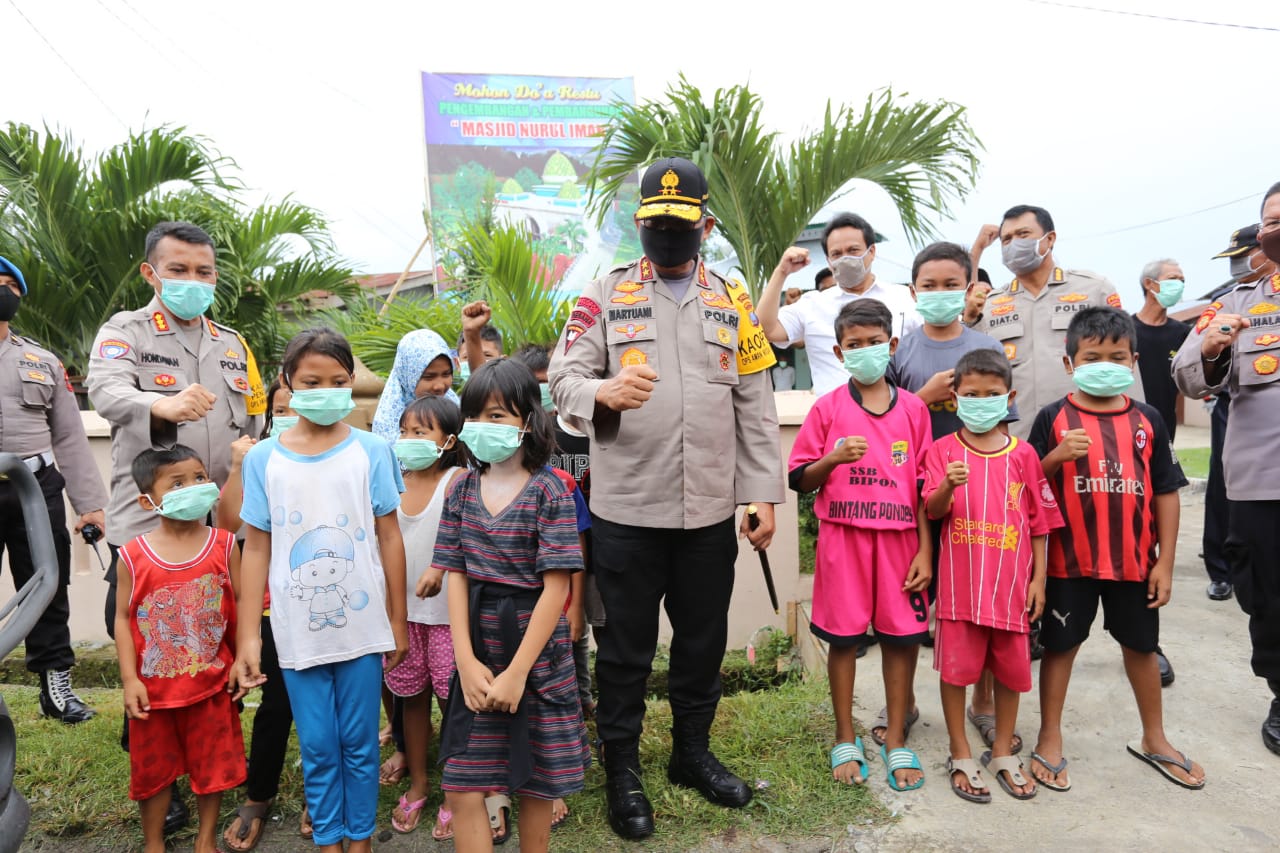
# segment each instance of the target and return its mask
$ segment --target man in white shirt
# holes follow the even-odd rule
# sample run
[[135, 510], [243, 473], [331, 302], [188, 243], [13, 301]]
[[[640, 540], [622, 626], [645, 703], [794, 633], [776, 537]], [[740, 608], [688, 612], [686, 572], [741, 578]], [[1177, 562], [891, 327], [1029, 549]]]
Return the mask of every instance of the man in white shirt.
[[887, 305], [893, 317], [893, 335], [898, 338], [923, 324], [906, 286], [879, 283], [870, 269], [875, 257], [876, 233], [867, 221], [853, 213], [840, 213], [830, 221], [823, 232], [822, 246], [837, 285], [780, 308], [778, 299], [787, 276], [809, 265], [808, 249], [794, 246], [786, 250], [758, 302], [758, 316], [769, 341], [782, 345], [804, 343], [808, 353], [815, 394], [821, 395], [847, 383], [848, 375], [832, 350], [836, 343], [834, 325], [837, 314], [846, 303], [862, 298], [874, 298]]

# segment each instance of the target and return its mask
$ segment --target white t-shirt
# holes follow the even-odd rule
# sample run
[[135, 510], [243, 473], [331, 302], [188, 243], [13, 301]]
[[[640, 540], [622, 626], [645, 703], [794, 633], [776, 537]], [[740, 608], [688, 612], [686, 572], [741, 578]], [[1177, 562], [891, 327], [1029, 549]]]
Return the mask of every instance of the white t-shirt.
[[406, 514], [402, 505], [397, 511], [406, 557], [407, 618], [409, 622], [427, 625], [449, 625], [447, 596], [448, 581], [446, 572], [440, 591], [436, 595], [419, 599], [415, 591], [418, 580], [426, 568], [430, 567], [446, 491], [456, 472], [463, 470], [455, 467], [445, 471], [426, 507], [416, 515]]
[[259, 443], [246, 455], [242, 468], [244, 491], [241, 519], [272, 537], [268, 579], [271, 602], [270, 618], [281, 668], [297, 670], [394, 650], [394, 640], [386, 610], [386, 582], [376, 542], [375, 518], [396, 511], [404, 484], [390, 444], [368, 432], [352, 428], [343, 442], [318, 455], [306, 456], [287, 450], [275, 436]]
[[838, 313], [845, 304], [861, 298], [874, 298], [885, 304], [893, 315], [893, 334], [900, 339], [907, 333], [923, 325], [923, 320], [917, 312], [908, 287], [894, 284], [883, 284], [877, 279], [864, 293], [858, 294], [845, 290], [837, 285], [781, 308], [778, 319], [788, 336], [788, 343], [804, 342], [812, 376], [814, 393], [820, 396], [847, 383], [849, 375], [831, 350], [836, 344], [834, 325]]

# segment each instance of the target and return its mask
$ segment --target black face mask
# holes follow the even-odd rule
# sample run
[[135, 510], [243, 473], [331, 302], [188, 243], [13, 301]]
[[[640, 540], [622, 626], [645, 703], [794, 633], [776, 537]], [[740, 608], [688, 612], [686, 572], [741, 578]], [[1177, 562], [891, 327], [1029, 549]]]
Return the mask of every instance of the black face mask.
[[1276, 230], [1260, 236], [1259, 242], [1263, 253], [1268, 259], [1280, 265], [1280, 230]]
[[665, 268], [675, 268], [695, 259], [698, 255], [704, 230], [700, 227], [687, 231], [654, 230], [642, 227], [639, 231], [640, 241], [646, 255], [655, 265]]
[[7, 287], [0, 287], [0, 322], [8, 322], [12, 320], [16, 313], [21, 301], [21, 297], [13, 292]]

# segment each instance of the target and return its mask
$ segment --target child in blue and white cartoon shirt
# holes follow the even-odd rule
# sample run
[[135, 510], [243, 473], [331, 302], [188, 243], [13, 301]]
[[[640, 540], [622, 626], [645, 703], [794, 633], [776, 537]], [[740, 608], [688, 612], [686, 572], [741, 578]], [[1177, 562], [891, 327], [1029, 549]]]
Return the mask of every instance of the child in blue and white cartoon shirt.
[[247, 523], [239, 613], [240, 643], [235, 675], [241, 693], [265, 680], [260, 671], [261, 600], [268, 584], [271, 596], [270, 622], [295, 719], [307, 782], [305, 792], [317, 846], [340, 845], [347, 839], [350, 851], [368, 851], [377, 824], [379, 699], [385, 653], [387, 670], [396, 667], [407, 653], [405, 556], [396, 514], [404, 484], [390, 446], [382, 439], [341, 422], [354, 409], [350, 393], [355, 363], [346, 340], [330, 329], [311, 329], [296, 336], [286, 349], [281, 374], [293, 394], [291, 405], [299, 417], [296, 425], [250, 449], [241, 466], [244, 489], [241, 518]]

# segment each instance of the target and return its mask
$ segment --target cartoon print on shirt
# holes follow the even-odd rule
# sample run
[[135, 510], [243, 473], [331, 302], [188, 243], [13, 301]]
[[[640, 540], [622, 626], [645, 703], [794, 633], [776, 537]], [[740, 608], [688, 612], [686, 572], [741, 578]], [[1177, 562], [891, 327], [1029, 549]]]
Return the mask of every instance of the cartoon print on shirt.
[[[342, 628], [347, 624], [346, 606], [361, 611], [368, 603], [368, 594], [362, 590], [348, 591], [340, 584], [354, 569], [354, 545], [350, 536], [340, 528], [321, 525], [302, 534], [291, 547], [289, 558], [291, 575], [290, 596], [309, 603], [309, 630], [318, 631], [327, 627]], [[295, 524], [302, 520], [296, 511], [290, 518]], [[341, 515], [337, 520], [339, 525], [345, 525], [346, 517]], [[358, 537], [363, 538], [364, 530], [356, 530]]]
[[140, 675], [159, 678], [198, 674], [210, 668], [223, 669], [225, 664], [216, 657], [227, 624], [222, 612], [223, 590], [216, 575], [206, 574], [195, 580], [155, 589], [140, 602], [137, 609], [137, 621], [143, 640]]

